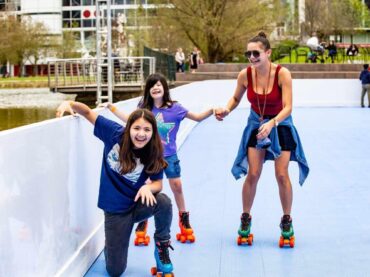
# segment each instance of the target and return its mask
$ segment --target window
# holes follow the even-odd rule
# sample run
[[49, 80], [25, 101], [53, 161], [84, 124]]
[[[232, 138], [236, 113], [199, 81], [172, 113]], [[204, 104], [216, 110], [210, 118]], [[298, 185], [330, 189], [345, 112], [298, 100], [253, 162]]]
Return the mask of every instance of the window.
[[82, 5], [86, 6], [95, 5], [95, 1], [91, 0], [83, 0]]
[[80, 6], [81, 4], [81, 0], [72, 0], [72, 6]]
[[83, 22], [83, 27], [93, 27], [92, 20], [88, 19], [84, 19]]
[[71, 14], [70, 11], [63, 11], [63, 19], [67, 19], [71, 18]]
[[81, 18], [81, 11], [77, 10], [73, 10], [75, 11], [72, 11], [72, 18], [77, 19]]
[[69, 6], [71, 6], [70, 1], [71, 0], [63, 0], [63, 4], [62, 4], [64, 7]]
[[72, 20], [71, 23], [72, 28], [80, 28], [81, 26], [81, 21], [79, 20]]

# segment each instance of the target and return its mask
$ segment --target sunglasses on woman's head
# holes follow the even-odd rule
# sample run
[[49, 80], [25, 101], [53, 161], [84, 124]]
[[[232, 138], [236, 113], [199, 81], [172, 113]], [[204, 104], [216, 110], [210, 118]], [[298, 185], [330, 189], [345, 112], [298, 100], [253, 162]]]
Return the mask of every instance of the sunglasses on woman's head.
[[249, 58], [247, 59], [251, 58], [252, 54], [255, 58], [259, 58], [261, 53], [262, 52], [256, 51], [258, 50], [255, 50], [251, 51], [247, 51], [244, 53], [246, 58]]

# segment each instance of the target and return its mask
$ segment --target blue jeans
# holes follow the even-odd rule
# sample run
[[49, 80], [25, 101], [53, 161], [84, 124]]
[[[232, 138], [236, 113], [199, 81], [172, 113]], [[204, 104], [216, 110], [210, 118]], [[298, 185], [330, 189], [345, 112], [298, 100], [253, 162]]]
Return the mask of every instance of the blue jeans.
[[181, 177], [181, 172], [180, 161], [178, 158], [177, 154], [172, 155], [167, 157], [165, 157], [165, 159], [168, 164], [167, 168], [164, 171], [168, 179], [177, 178]]
[[172, 206], [170, 198], [161, 192], [155, 195], [157, 203], [153, 206], [147, 206], [141, 203], [140, 199], [134, 206], [127, 211], [122, 213], [114, 213], [104, 212], [105, 222], [105, 247], [104, 251], [106, 263], [106, 269], [110, 276], [117, 277], [121, 275], [125, 270], [127, 266], [127, 259], [130, 236], [133, 228], [134, 223], [140, 222], [154, 215], [155, 225], [155, 232], [154, 237], [155, 241], [166, 241], [170, 239], [170, 228], [172, 220]]

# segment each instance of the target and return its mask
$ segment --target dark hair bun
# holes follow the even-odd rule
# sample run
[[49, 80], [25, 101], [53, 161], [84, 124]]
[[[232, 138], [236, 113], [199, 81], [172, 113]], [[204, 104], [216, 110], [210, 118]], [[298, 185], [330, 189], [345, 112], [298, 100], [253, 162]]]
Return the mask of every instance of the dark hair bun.
[[265, 33], [261, 31], [262, 32], [259, 32], [257, 36], [265, 38], [267, 38], [267, 37]]

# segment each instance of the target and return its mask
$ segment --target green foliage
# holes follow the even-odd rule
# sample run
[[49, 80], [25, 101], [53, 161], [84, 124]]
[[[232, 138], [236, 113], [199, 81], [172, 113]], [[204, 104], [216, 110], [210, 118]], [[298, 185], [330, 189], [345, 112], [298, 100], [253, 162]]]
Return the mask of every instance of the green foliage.
[[305, 0], [305, 9], [306, 19], [303, 26], [306, 32], [310, 35], [312, 32], [317, 31], [325, 36], [334, 33], [343, 33], [352, 34], [360, 27], [367, 27], [363, 25], [369, 20], [369, 10], [363, 2], [358, 0], [333, 0], [329, 1]]
[[63, 32], [62, 41], [56, 42], [56, 53], [57, 57], [62, 58], [77, 58], [81, 57], [81, 54], [76, 51], [81, 47], [79, 39], [75, 36], [75, 33], [70, 31], [65, 31], [67, 32]]
[[[169, 0], [171, 8], [163, 9], [158, 9], [158, 25], [157, 32], [152, 32], [153, 35], [163, 37], [163, 42], [168, 42], [167, 46], [160, 48], [169, 48], [172, 52], [177, 47], [182, 46], [183, 48], [196, 46], [202, 53], [203, 58], [208, 62], [226, 62], [236, 53], [243, 53], [248, 40], [262, 30], [268, 33], [275, 27], [270, 23], [283, 17], [277, 6], [274, 10], [274, 1], [270, 0], [269, 1], [247, 0], [227, 0]], [[178, 44], [186, 40], [186, 46]]]

